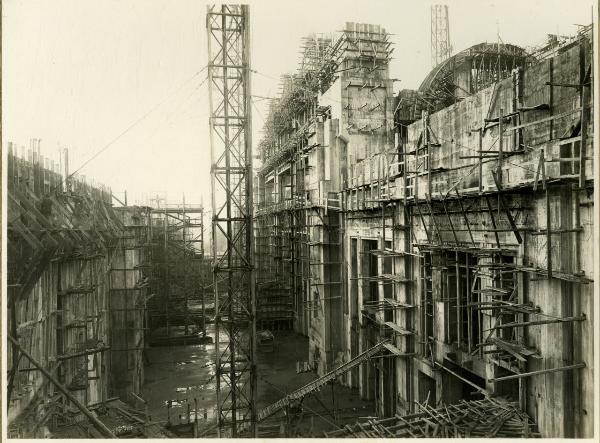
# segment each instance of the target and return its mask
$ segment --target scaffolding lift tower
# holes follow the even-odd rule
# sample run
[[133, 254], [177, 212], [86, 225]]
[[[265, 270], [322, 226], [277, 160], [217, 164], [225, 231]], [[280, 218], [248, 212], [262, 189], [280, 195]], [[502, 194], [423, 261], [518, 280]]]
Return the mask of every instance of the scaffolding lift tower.
[[435, 67], [442, 62], [450, 57], [452, 52], [452, 48], [450, 42], [450, 37], [448, 13], [448, 5], [431, 5], [431, 49], [432, 67]]
[[250, 91], [249, 10], [247, 5], [211, 5], [207, 9], [208, 62], [210, 117], [212, 216], [213, 286], [215, 297], [215, 342], [218, 420], [218, 437], [238, 437], [242, 430], [249, 430], [252, 436], [256, 436], [256, 367], [255, 363], [256, 345], [256, 310], [253, 229], [252, 161]]

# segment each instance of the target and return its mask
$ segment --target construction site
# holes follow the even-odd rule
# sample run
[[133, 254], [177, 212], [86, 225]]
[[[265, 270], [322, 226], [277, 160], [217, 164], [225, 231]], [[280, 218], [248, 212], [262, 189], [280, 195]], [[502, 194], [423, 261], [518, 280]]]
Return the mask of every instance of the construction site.
[[400, 89], [390, 65], [395, 47], [391, 32], [378, 24], [347, 22], [302, 39], [297, 70], [280, 76], [277, 96], [270, 99], [260, 139], [253, 139], [251, 75], [262, 69], [252, 64], [250, 5], [214, 5], [205, 10], [208, 57], [206, 68], [210, 139], [210, 165], [201, 165], [210, 177], [211, 204], [152, 198], [144, 205], [132, 204], [106, 186], [90, 182], [70, 167], [67, 148], [56, 162], [46, 157], [38, 138], [25, 146], [9, 141], [3, 161], [6, 178], [5, 376], [6, 438], [229, 438], [233, 437], [410, 438], [415, 437], [594, 438], [596, 425], [595, 394], [595, 202], [594, 25], [579, 26], [570, 36], [549, 34], [542, 46], [526, 49], [517, 42], [483, 42], [455, 50], [451, 44], [448, 5], [431, 5], [431, 66], [418, 89]]

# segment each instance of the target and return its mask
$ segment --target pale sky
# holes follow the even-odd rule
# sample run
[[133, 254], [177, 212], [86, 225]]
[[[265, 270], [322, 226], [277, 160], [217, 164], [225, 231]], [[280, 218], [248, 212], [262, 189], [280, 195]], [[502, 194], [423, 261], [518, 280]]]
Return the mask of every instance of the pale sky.
[[[58, 160], [58, 147], [69, 147], [71, 172], [144, 115], [149, 114], [99, 156], [84, 167], [81, 173], [111, 187], [116, 196], [127, 188], [130, 205], [156, 193], [167, 194], [169, 201], [180, 201], [184, 192], [187, 202], [210, 202], [210, 166], [206, 70], [196, 75], [207, 63], [205, 19], [207, 2], [192, 0], [4, 0], [2, 7], [2, 47], [3, 148], [9, 140], [28, 147], [30, 137], [42, 139], [42, 155]], [[263, 75], [253, 74], [252, 95], [270, 97], [277, 95], [279, 75], [296, 71], [302, 37], [314, 32], [328, 33], [342, 29], [346, 21], [379, 24], [387, 29], [395, 48], [390, 69], [391, 77], [401, 79], [396, 88], [417, 88], [430, 69], [430, 4], [443, 2], [388, 0], [351, 1], [250, 1], [252, 66]], [[498, 31], [502, 41], [526, 47], [542, 43], [548, 33], [574, 34], [577, 24], [590, 24], [592, 19], [591, 1], [581, 0], [457, 1], [448, 1], [451, 40], [455, 53], [481, 41], [496, 42]], [[268, 101], [257, 97], [253, 108], [253, 141], [258, 144]]]

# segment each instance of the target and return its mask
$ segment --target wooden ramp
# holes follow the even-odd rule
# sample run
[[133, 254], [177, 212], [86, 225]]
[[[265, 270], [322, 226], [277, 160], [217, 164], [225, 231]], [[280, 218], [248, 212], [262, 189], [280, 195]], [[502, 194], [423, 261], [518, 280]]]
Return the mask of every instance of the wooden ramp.
[[384, 345], [389, 344], [388, 339], [370, 348], [356, 357], [334, 369], [323, 376], [312, 381], [282, 398], [276, 402], [259, 411], [257, 418], [259, 423], [289, 405], [291, 402], [299, 400], [310, 393], [317, 390], [339, 376], [349, 371], [358, 365], [380, 353], [389, 349]]

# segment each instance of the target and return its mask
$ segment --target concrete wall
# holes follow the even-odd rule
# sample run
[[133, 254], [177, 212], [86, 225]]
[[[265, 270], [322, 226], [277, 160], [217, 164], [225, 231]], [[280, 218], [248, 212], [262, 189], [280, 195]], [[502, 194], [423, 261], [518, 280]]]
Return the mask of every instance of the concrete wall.
[[[323, 93], [318, 95], [312, 108], [320, 111], [308, 117], [304, 111], [295, 118], [302, 127], [302, 141], [295, 156], [288, 157], [259, 174], [258, 182], [259, 206], [257, 249], [260, 263], [259, 280], [286, 274], [286, 265], [277, 263], [277, 257], [289, 258], [291, 245], [285, 240], [294, 223], [297, 260], [292, 270], [298, 278], [296, 286], [296, 330], [310, 336], [309, 361], [321, 375], [335, 365], [350, 346], [349, 329], [348, 299], [343, 297], [348, 286], [344, 240], [348, 238], [341, 227], [345, 220], [339, 216], [342, 208], [339, 192], [360, 176], [363, 181], [373, 181], [384, 174], [387, 163], [385, 152], [393, 148], [393, 110], [390, 104], [393, 100], [387, 65], [385, 44], [377, 44], [379, 66], [373, 70], [373, 64], [360, 59], [360, 55], [373, 50], [373, 44], [362, 39], [371, 39], [383, 30], [375, 25], [346, 24], [348, 38], [354, 42], [345, 42], [340, 64], [341, 72]], [[287, 192], [288, 174], [291, 174], [292, 193]], [[294, 216], [290, 217], [285, 211], [295, 208]], [[279, 140], [290, 140], [294, 137], [285, 135]], [[355, 346], [356, 353], [365, 349]], [[288, 149], [282, 144], [281, 151]]]
[[[515, 277], [519, 303], [530, 303], [546, 316], [564, 318], [585, 316], [585, 320], [530, 326], [516, 330], [518, 341], [536, 352], [537, 358], [528, 358], [522, 372], [562, 367], [585, 362], [585, 368], [523, 378], [521, 382], [485, 382], [488, 390], [506, 395], [522, 390], [520, 397], [523, 407], [537, 422], [542, 435], [550, 437], [589, 437], [593, 431], [592, 409], [593, 395], [593, 324], [592, 283], [568, 281], [568, 276], [583, 275], [590, 280], [594, 278], [592, 251], [585, 241], [592, 236], [591, 205], [593, 186], [590, 182], [585, 189], [577, 190], [578, 164], [555, 161], [559, 158], [574, 156], [571, 143], [580, 143], [569, 134], [579, 121], [579, 94], [577, 88], [549, 87], [545, 82], [572, 84], [580, 81], [580, 56], [589, 61], [590, 42], [584, 41], [541, 63], [428, 117], [431, 130], [432, 207], [424, 203], [428, 191], [426, 167], [408, 190], [408, 196], [418, 196], [420, 211], [426, 215], [421, 218], [413, 205], [411, 223], [416, 243], [435, 243], [450, 251], [456, 240], [462, 247], [495, 248], [497, 235], [491, 230], [496, 223], [498, 239], [502, 247], [513, 254], [515, 263], [533, 268], [547, 269], [549, 248], [554, 279], [521, 271]], [[444, 298], [448, 292], [443, 281], [448, 270], [432, 270], [436, 324], [434, 360], [441, 365], [446, 357], [462, 367], [470, 380], [490, 379], [512, 374], [492, 361], [493, 354], [468, 355], [459, 343], [448, 339], [447, 331], [453, 314]], [[521, 125], [547, 118], [543, 123], [524, 127], [519, 136], [513, 131], [506, 133], [502, 140], [504, 152], [518, 151], [503, 161], [501, 186], [512, 191], [502, 196], [523, 238], [518, 242], [507, 217], [498, 206], [498, 195], [490, 195], [494, 218], [488, 212], [486, 198], [478, 195], [480, 180], [482, 191], [494, 193], [497, 189], [491, 174], [498, 164], [496, 158], [484, 159], [480, 175], [476, 157], [478, 149], [498, 151], [498, 126], [486, 130], [479, 145], [479, 130], [487, 119], [522, 108], [550, 104], [550, 110], [521, 111]], [[418, 369], [436, 379], [438, 401], [455, 401], [457, 379], [429, 371], [431, 365], [422, 357]], [[417, 164], [423, 160], [423, 121], [409, 125], [406, 151], [418, 154], [408, 158], [408, 170], [419, 170]], [[548, 184], [548, 197], [539, 185], [537, 192], [531, 190], [543, 150], [545, 161], [545, 178], [555, 184]], [[535, 235], [546, 229], [548, 221], [552, 230], [579, 230], [553, 235], [549, 246], [545, 235]], [[481, 313], [481, 328], [488, 329], [497, 322], [488, 310]], [[440, 203], [446, 193], [455, 189], [462, 195], [461, 202], [451, 197]], [[592, 156], [591, 127], [589, 125], [585, 156]], [[403, 179], [396, 179], [396, 196], [404, 196]], [[416, 301], [423, 290], [422, 280], [418, 280], [415, 287]], [[480, 279], [481, 287], [492, 287], [492, 281], [488, 276]], [[593, 177], [592, 164], [588, 160], [584, 176]], [[482, 293], [480, 301], [490, 301], [498, 296]], [[424, 341], [418, 316], [417, 320], [418, 340]], [[478, 257], [478, 264], [491, 264], [490, 258]], [[415, 393], [419, 392], [419, 378], [414, 371]], [[423, 274], [415, 268], [412, 274], [416, 280]], [[429, 217], [432, 208], [438, 216]], [[509, 126], [520, 123], [505, 121]], [[553, 120], [547, 117], [564, 115]]]
[[110, 298], [109, 302], [110, 320], [110, 367], [111, 371], [110, 386], [110, 395], [118, 396], [124, 401], [133, 401], [131, 393], [140, 394], [144, 376], [144, 367], [143, 356], [147, 323], [146, 314], [146, 301], [149, 295], [147, 278], [149, 261], [149, 249], [143, 246], [149, 242], [149, 219], [148, 208], [127, 207], [118, 209], [117, 214], [126, 228], [111, 262], [110, 279]]

